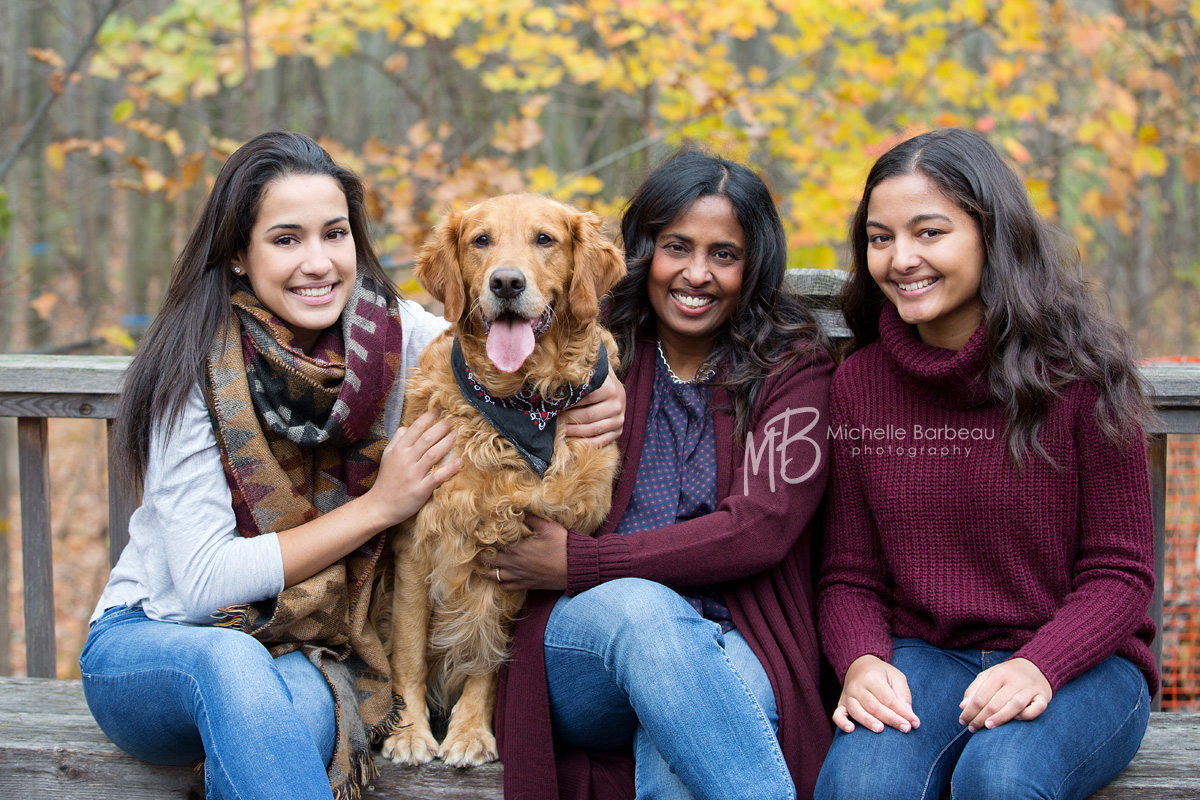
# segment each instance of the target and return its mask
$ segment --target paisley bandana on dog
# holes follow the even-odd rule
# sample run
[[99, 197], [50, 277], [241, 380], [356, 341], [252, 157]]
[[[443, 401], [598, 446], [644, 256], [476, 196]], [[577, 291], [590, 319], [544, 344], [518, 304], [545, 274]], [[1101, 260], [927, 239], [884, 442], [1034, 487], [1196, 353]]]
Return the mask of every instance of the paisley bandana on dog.
[[552, 398], [543, 397], [530, 390], [523, 390], [514, 396], [505, 398], [493, 397], [486, 387], [482, 385], [465, 361], [457, 336], [451, 352], [451, 364], [459, 390], [468, 403], [478, 410], [499, 433], [509, 440], [540, 477], [544, 475], [552, 461], [557, 415], [578, 403], [602, 385], [607, 377], [609, 368], [606, 348], [601, 341], [597, 362], [590, 374], [588, 382], [581, 386], [567, 386], [559, 396]]

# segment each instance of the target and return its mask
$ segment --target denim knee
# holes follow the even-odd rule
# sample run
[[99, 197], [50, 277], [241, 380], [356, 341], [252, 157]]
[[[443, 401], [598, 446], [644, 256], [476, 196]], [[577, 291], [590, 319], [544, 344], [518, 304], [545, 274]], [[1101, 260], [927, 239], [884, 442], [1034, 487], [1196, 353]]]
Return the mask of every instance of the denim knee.
[[206, 629], [205, 635], [172, 640], [172, 645], [180, 650], [179, 661], [193, 664], [195, 672], [210, 673], [227, 678], [233, 678], [248, 670], [259, 670], [273, 661], [266, 646], [245, 632], [231, 629], [212, 627]]
[[598, 622], [606, 622], [613, 627], [630, 625], [639, 627], [691, 608], [678, 593], [662, 584], [641, 578], [621, 578], [600, 584], [575, 596], [570, 602], [578, 609], [587, 608], [586, 613]]
[[[931, 785], [928, 776], [918, 769], [907, 768], [899, 759], [874, 757], [872, 744], [884, 744], [876, 737], [898, 737], [907, 735], [889, 728], [877, 734], [860, 727], [850, 734], [836, 730], [833, 745], [820, 770], [814, 790], [814, 800], [862, 800], [866, 798], [889, 798], [893, 800], [937, 800], [936, 790]], [[841, 741], [845, 737], [859, 737], [859, 742]], [[886, 747], [880, 752], [889, 752]], [[866, 743], [866, 748], [858, 746]]]
[[698, 642], [709, 643], [720, 637], [719, 627], [703, 618], [675, 591], [659, 583], [637, 578], [623, 578], [601, 584], [572, 598], [564, 608], [581, 646], [593, 648], [598, 652], [614, 650], [624, 655], [636, 655], [640, 663], [659, 663], [668, 658], [673, 664]]
[[951, 780], [951, 798], [966, 800], [1051, 800], [1057, 796], [1053, 787], [1043, 787], [1036, 785], [1036, 778], [1024, 766], [1030, 757], [1038, 757], [1036, 753], [1016, 753], [1010, 758], [1002, 758], [998, 760], [963, 758], [957, 764]]
[[[1010, 736], [1002, 745], [988, 747], [983, 758], [969, 746], [956, 764], [951, 780], [951, 797], [960, 800], [1054, 800], [1063, 796], [1060, 791], [1064, 777], [1061, 771], [1031, 768], [1050, 755], [1019, 737]], [[978, 744], [982, 737], [995, 732], [985, 729], [974, 735], [971, 740]], [[1016, 727], [1025, 724], [1018, 719], [1004, 724]]]
[[1056, 800], [1083, 800], [1114, 779], [1136, 754], [1147, 726], [1150, 700], [1145, 680], [1136, 666], [1119, 656], [1114, 656], [1060, 688], [1044, 713], [1032, 721], [1012, 720], [992, 730], [983, 730], [974, 735], [954, 769], [951, 784], [953, 798], [993, 800], [1015, 800], [1019, 798], [1052, 798]]

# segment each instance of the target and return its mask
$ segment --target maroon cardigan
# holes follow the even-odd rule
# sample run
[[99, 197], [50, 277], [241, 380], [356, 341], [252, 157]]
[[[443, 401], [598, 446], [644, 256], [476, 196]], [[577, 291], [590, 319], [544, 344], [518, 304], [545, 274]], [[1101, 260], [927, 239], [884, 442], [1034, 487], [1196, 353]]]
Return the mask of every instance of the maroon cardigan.
[[[810, 796], [833, 732], [821, 692], [821, 659], [815, 626], [812, 554], [818, 514], [828, 474], [828, 394], [834, 367], [828, 355], [816, 352], [763, 382], [752, 418], [753, 449], [748, 460], [745, 443], [735, 443], [734, 419], [721, 389], [714, 396], [719, 506], [709, 515], [625, 537], [613, 532], [627, 506], [635, 484], [651, 401], [655, 360], [652, 343], [641, 342], [625, 381], [627, 400], [626, 422], [619, 444], [623, 457], [610, 516], [594, 538], [568, 533], [568, 595], [619, 577], [639, 577], [678, 587], [720, 583], [735, 623], [761, 662], [774, 688], [779, 714], [779, 741], [801, 799]], [[559, 592], [531, 592], [514, 634], [511, 658], [502, 675], [496, 711], [496, 731], [504, 772], [505, 797], [511, 800], [556, 800], [560, 798], [608, 800], [634, 796], [632, 754], [556, 748], [553, 742], [543, 647], [544, 627]], [[810, 408], [791, 417], [785, 433], [779, 414]], [[812, 467], [815, 453], [818, 467], [803, 482], [791, 483]], [[807, 441], [797, 438], [816, 413]], [[762, 446], [770, 431], [775, 431], [774, 449]], [[784, 435], [791, 441], [782, 452], [777, 448]]]

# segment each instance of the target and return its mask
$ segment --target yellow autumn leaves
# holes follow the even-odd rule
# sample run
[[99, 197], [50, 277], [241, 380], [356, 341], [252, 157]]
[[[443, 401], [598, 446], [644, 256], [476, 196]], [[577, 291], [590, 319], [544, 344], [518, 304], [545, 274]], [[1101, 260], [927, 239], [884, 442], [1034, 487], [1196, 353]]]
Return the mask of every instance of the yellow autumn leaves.
[[[447, 207], [513, 188], [553, 194], [612, 214], [638, 173], [668, 144], [691, 138], [756, 166], [768, 176], [785, 212], [796, 266], [835, 266], [864, 171], [872, 158], [903, 135], [936, 126], [963, 125], [985, 130], [1024, 173], [1043, 210], [1089, 229], [1113, 224], [1123, 234], [1145, 223], [1145, 205], [1168, 202], [1170, 191], [1150, 181], [1176, 173], [1191, 186], [1200, 180], [1200, 122], [1197, 118], [1195, 46], [1200, 0], [1128, 0], [1112, 5], [1065, 0], [498, 0], [252, 0], [245, 19], [242, 0], [174, 0], [149, 17], [128, 11], [108, 23], [90, 69], [94, 78], [119, 83], [121, 96], [111, 114], [121, 134], [98, 141], [67, 140], [49, 146], [45, 158], [57, 170], [70, 158], [106, 153], [126, 159], [120, 185], [176, 195], [212, 172], [233, 143], [202, 123], [172, 123], [174, 111], [214, 98], [236, 110], [245, 107], [247, 69], [265, 77], [286, 63], [309, 63], [322, 75], [386, 76], [388, 91], [361, 101], [385, 105], [399, 125], [374, 124], [322, 140], [341, 158], [368, 176], [385, 249], [404, 261]], [[56, 67], [55, 53], [38, 52], [48, 69]]]

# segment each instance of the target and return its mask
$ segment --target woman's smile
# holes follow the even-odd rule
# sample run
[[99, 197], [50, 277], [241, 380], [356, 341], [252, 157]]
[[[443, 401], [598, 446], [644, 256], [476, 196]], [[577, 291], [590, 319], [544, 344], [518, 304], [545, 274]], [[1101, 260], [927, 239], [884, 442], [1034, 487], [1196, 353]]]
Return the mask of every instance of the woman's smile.
[[681, 375], [694, 372], [710, 354], [714, 337], [725, 326], [740, 301], [745, 254], [745, 234], [730, 201], [723, 195], [700, 197], [681, 212], [658, 234], [647, 280], [647, 293], [655, 313], [657, 330], [668, 362]]
[[983, 304], [980, 294], [984, 263], [983, 240], [976, 220], [946, 197], [927, 177], [919, 174], [904, 174], [881, 181], [870, 194], [866, 226], [868, 239], [867, 264], [871, 275], [905, 322], [916, 326], [924, 343], [949, 349], [960, 349], [983, 320]]
[[298, 345], [307, 352], [314, 346], [321, 332], [337, 322], [354, 286], [357, 267], [357, 253], [349, 225], [347, 200], [340, 184], [329, 175], [285, 175], [266, 186], [247, 249], [234, 264], [243, 268], [256, 297], [292, 331]]

